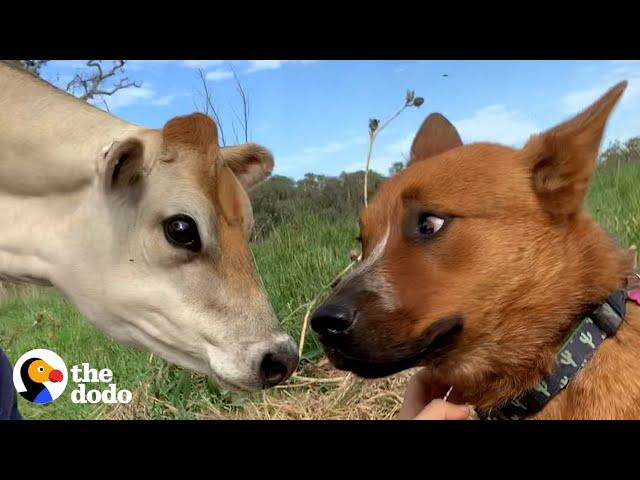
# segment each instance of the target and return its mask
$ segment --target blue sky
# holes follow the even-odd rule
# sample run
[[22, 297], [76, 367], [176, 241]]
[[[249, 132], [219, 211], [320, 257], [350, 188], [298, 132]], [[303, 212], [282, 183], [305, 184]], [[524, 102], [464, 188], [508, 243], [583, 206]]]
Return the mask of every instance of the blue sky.
[[[298, 178], [309, 172], [332, 175], [363, 168], [367, 150], [368, 119], [373, 117], [385, 120], [401, 106], [407, 89], [412, 89], [426, 101], [419, 109], [408, 109], [379, 136], [374, 149], [372, 168], [386, 174], [389, 165], [406, 157], [414, 135], [424, 118], [431, 112], [442, 112], [457, 127], [464, 142], [493, 141], [520, 147], [530, 135], [551, 127], [587, 106], [617, 82], [626, 79], [629, 86], [606, 131], [604, 146], [617, 139], [622, 141], [640, 134], [640, 61], [390, 61], [174, 60], [130, 60], [127, 67], [128, 78], [142, 83], [142, 88], [123, 90], [106, 100], [111, 113], [131, 122], [148, 127], [160, 127], [173, 116], [194, 112], [202, 105], [202, 90], [198, 67], [207, 75], [208, 88], [219, 111], [228, 144], [235, 144], [232, 123], [238, 124], [234, 112], [240, 113], [241, 107], [231, 69], [235, 70], [249, 98], [249, 140], [266, 145], [274, 154], [277, 174]], [[51, 61], [43, 71], [43, 76], [57, 85], [64, 85], [82, 65], [83, 61]]]

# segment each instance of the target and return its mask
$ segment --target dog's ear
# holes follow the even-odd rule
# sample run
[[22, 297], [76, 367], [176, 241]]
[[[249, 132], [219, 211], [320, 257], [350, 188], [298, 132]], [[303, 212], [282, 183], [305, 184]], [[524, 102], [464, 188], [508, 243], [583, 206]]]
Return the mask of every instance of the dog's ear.
[[582, 207], [590, 178], [596, 166], [596, 161], [606, 123], [627, 85], [625, 80], [613, 87], [591, 106], [573, 118], [541, 134], [533, 136], [522, 149], [527, 167], [531, 169], [533, 188], [547, 211], [555, 216], [568, 216], [578, 212]]
[[461, 139], [455, 127], [442, 115], [438, 113], [432, 113], [424, 121], [415, 137], [411, 147], [409, 164], [429, 158], [462, 145]]

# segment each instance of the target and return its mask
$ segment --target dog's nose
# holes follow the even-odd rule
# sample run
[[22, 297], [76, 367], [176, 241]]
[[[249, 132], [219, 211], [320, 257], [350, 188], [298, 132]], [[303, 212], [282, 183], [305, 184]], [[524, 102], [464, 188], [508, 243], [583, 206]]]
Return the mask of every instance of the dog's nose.
[[298, 354], [295, 345], [292, 341], [287, 341], [266, 352], [262, 358], [259, 368], [259, 372], [261, 380], [265, 388], [268, 388], [284, 382], [293, 372], [297, 366], [298, 362]]
[[338, 304], [333, 304], [329, 303], [321, 306], [315, 311], [312, 317], [311, 322], [312, 329], [317, 333], [321, 335], [329, 335], [341, 333], [348, 329], [353, 323], [355, 316], [355, 311], [344, 305]]

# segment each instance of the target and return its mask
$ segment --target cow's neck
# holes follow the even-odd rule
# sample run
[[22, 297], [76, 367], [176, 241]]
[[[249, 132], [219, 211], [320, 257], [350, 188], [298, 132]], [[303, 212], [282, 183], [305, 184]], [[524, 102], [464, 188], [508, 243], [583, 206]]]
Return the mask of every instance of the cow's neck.
[[139, 128], [78, 100], [27, 73], [0, 64], [0, 277], [49, 285], [60, 256], [65, 254], [65, 235], [70, 231], [68, 227], [88, 193], [96, 183], [103, 150], [114, 141]]

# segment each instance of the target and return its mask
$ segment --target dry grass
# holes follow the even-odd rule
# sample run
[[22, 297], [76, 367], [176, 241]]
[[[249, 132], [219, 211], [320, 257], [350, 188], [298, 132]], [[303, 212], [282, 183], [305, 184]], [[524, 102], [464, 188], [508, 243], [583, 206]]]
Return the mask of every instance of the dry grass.
[[317, 364], [310, 364], [303, 371], [293, 376], [290, 381], [272, 391], [263, 393], [261, 401], [249, 401], [240, 409], [230, 412], [214, 408], [197, 415], [198, 419], [250, 419], [273, 420], [369, 420], [394, 418], [399, 410], [408, 378], [412, 372], [406, 372], [387, 378], [373, 381], [360, 379], [332, 367], [324, 360]]
[[[307, 364], [300, 370], [285, 384], [264, 392], [254, 400], [248, 400], [241, 405], [230, 408], [212, 403], [200, 412], [193, 412], [194, 418], [204, 420], [227, 419], [284, 420], [366, 420], [391, 419], [396, 416], [401, 405], [408, 378], [415, 370], [408, 371], [380, 380], [364, 380], [335, 369], [324, 359], [319, 362]], [[107, 419], [141, 419], [150, 418], [150, 408], [154, 404], [162, 408], [177, 410], [167, 403], [151, 395], [147, 384], [142, 384], [133, 394], [134, 399], [130, 404], [114, 406], [100, 418]]]
[[132, 401], [128, 404], [119, 404], [109, 409], [102, 415], [98, 418], [108, 420], [143, 420], [152, 418], [150, 410], [151, 406], [154, 402], [160, 402], [160, 400], [152, 396], [149, 392], [149, 383], [142, 383], [137, 389], [133, 391]]

